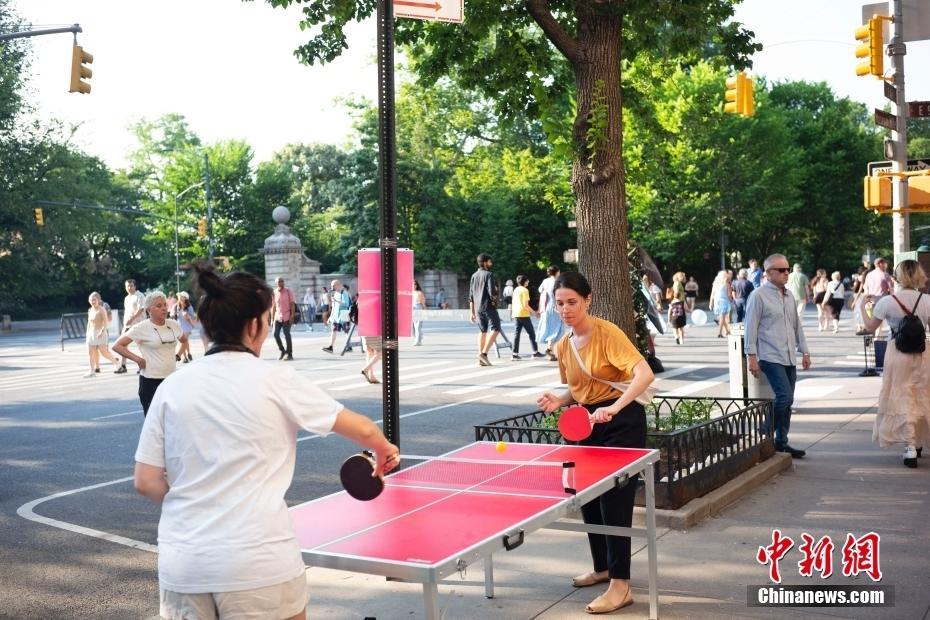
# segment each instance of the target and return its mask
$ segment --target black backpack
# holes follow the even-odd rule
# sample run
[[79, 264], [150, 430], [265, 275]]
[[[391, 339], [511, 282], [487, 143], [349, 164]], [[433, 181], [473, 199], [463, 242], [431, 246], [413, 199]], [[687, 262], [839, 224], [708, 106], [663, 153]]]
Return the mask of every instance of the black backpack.
[[915, 354], [919, 354], [924, 352], [926, 348], [926, 334], [925, 327], [920, 319], [915, 313], [923, 293], [920, 293], [913, 309], [909, 311], [894, 294], [892, 296], [905, 313], [898, 329], [892, 331], [896, 348], [902, 353]]

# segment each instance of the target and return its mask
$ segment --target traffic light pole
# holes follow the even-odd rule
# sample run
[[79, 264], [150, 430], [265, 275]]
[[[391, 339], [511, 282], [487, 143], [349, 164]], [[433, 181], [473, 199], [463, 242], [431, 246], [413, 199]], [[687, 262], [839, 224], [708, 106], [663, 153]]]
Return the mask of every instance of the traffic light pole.
[[[905, 93], [904, 57], [906, 53], [906, 47], [904, 41], [903, 0], [893, 0], [892, 38], [888, 47], [895, 89], [895, 129], [892, 140], [894, 147], [892, 166], [892, 172], [904, 173], [907, 169], [907, 130], [906, 126], [908, 109]], [[906, 177], [895, 175], [892, 179], [892, 204], [894, 209], [892, 214], [893, 238], [893, 246], [896, 264], [901, 253], [909, 251], [910, 247], [909, 231], [909, 214], [906, 210], [908, 203]]]
[[73, 33], [76, 37], [76, 34], [82, 32], [82, 28], [78, 23], [71, 26], [58, 28], [36, 29], [12, 33], [0, 34], [0, 41], [4, 41], [21, 38], [26, 38], [45, 35], [65, 33]]

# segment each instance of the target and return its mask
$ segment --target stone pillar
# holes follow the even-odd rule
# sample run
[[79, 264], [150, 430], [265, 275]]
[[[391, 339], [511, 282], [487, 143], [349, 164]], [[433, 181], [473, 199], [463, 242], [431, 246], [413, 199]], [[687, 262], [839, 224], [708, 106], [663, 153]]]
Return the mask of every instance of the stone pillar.
[[277, 277], [284, 277], [285, 285], [292, 289], [299, 304], [307, 288], [318, 289], [318, 278], [320, 270], [320, 263], [305, 256], [300, 240], [292, 234], [288, 225], [290, 213], [286, 207], [278, 206], [273, 210], [272, 217], [276, 225], [274, 233], [265, 240], [263, 250], [265, 261], [265, 279], [272, 288]]

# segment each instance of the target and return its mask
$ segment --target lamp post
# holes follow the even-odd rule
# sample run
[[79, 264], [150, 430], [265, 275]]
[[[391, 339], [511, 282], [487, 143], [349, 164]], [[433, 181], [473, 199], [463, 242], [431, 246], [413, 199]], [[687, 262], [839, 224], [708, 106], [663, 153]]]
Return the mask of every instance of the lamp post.
[[180, 290], [179, 277], [180, 279], [179, 256], [179, 238], [178, 215], [177, 211], [178, 199], [185, 195], [188, 192], [204, 185], [206, 181], [201, 181], [186, 188], [180, 192], [173, 195], [174, 211], [175, 245], [176, 270], [175, 268], [176, 283], [175, 294], [177, 294]]

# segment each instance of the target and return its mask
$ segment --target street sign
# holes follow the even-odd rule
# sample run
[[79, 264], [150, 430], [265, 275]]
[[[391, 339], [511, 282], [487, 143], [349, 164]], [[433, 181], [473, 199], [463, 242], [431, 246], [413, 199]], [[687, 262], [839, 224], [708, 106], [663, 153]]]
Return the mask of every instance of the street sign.
[[897, 102], [897, 90], [894, 85], [886, 81], [883, 82], [884, 88], [884, 96], [888, 99], [893, 102]]
[[[867, 175], [874, 176], [880, 172], [890, 172], [892, 169], [892, 161], [877, 161], [867, 163]], [[916, 171], [926, 170], [930, 169], [930, 158], [926, 159], [910, 159], [907, 163], [907, 171], [911, 172]]]
[[930, 117], [930, 101], [914, 101], [912, 102], [908, 102], [908, 117], [912, 118], [921, 117]]
[[[900, 0], [902, 7], [903, 37], [904, 42], [920, 41], [930, 39], [930, 4], [924, 0]], [[887, 1], [862, 5], [861, 15], [863, 23], [874, 15], [891, 16], [890, 7], [892, 3]], [[890, 22], [883, 20], [884, 40], [890, 41]]]
[[875, 109], [874, 112], [874, 122], [878, 125], [891, 130], [896, 130], [896, 116], [881, 110]]
[[399, 17], [410, 18], [431, 21], [438, 21], [460, 23], [464, 22], [464, 0], [393, 0], [394, 16]]

